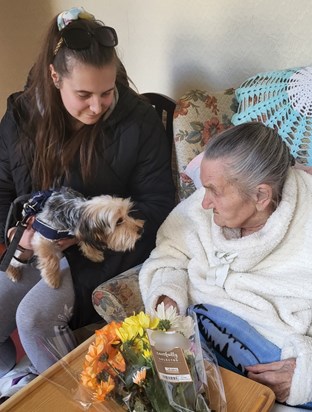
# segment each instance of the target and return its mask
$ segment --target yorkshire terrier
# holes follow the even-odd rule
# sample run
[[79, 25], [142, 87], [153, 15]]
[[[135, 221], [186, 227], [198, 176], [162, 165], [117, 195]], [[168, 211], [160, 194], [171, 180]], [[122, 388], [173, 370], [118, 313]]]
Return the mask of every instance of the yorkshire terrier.
[[[122, 252], [133, 249], [137, 240], [142, 236], [144, 221], [139, 219], [135, 219], [129, 215], [133, 205], [130, 199], [125, 199], [108, 195], [102, 195], [87, 199], [78, 192], [63, 186], [59, 191], [55, 191], [46, 201], [42, 210], [36, 215], [35, 219], [57, 232], [68, 231], [68, 235], [74, 236], [83, 255], [94, 262], [100, 262], [104, 260], [104, 250], [108, 249], [118, 252]], [[37, 263], [36, 264], [41, 273], [42, 277], [51, 288], [58, 288], [61, 282], [59, 261], [62, 255], [57, 242], [45, 237], [36, 230], [31, 242]], [[22, 263], [13, 258], [6, 272], [9, 278], [15, 282], [20, 279]]]

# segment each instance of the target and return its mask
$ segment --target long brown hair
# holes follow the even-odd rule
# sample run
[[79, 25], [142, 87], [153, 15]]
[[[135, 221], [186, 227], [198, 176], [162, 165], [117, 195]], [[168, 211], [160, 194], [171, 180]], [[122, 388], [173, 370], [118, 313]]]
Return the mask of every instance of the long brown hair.
[[[78, 131], [73, 130], [70, 124], [68, 113], [63, 104], [59, 91], [55, 86], [50, 74], [50, 67], [52, 63], [60, 78], [69, 74], [73, 65], [78, 62], [100, 68], [108, 64], [115, 63], [117, 68], [117, 76], [116, 83], [122, 84], [129, 88], [129, 81], [125, 70], [118, 57], [114, 47], [105, 47], [99, 44], [93, 37], [89, 48], [82, 50], [73, 50], [64, 46], [59, 49], [55, 56], [55, 49], [62, 35], [62, 31], [57, 29], [57, 17], [55, 17], [51, 24], [37, 60], [30, 72], [26, 87], [17, 103], [17, 114], [21, 119], [21, 131], [20, 147], [27, 160], [32, 175], [33, 189], [45, 189], [60, 185], [64, 176], [68, 177], [74, 156], [79, 152], [81, 167], [81, 174], [84, 181], [88, 180], [92, 174], [92, 168], [96, 163], [96, 150], [94, 150], [96, 140], [100, 133], [101, 120], [93, 125], [85, 125]], [[80, 19], [70, 23], [71, 27], [76, 25], [91, 30], [104, 24], [102, 22]]]

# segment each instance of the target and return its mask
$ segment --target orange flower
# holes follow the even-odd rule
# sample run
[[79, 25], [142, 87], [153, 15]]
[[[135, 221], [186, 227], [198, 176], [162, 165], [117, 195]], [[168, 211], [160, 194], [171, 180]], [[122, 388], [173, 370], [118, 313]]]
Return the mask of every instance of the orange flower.
[[121, 327], [121, 323], [112, 322], [108, 324], [103, 328], [95, 332], [96, 336], [95, 341], [93, 345], [95, 347], [89, 349], [89, 354], [91, 357], [91, 359], [86, 358], [89, 362], [94, 363], [94, 367], [97, 373], [103, 370], [108, 371], [112, 376], [116, 376], [116, 373], [114, 369], [116, 369], [121, 372], [124, 372], [126, 368], [126, 365], [123, 357], [119, 349], [120, 340], [116, 333], [117, 329]]
[[94, 398], [98, 401], [104, 401], [108, 394], [115, 388], [115, 384], [113, 379], [110, 377], [109, 376], [107, 381], [101, 381], [98, 385], [94, 394]]
[[95, 341], [91, 344], [85, 357], [85, 361], [83, 366], [83, 370], [81, 374], [81, 381], [83, 385], [93, 390], [94, 391], [94, 395], [98, 400], [106, 396], [115, 386], [113, 378], [120, 372], [124, 372], [126, 368], [125, 361], [119, 349], [120, 341], [116, 333], [117, 329], [121, 327], [121, 323], [112, 322], [101, 329], [95, 332]]
[[81, 377], [81, 381], [84, 386], [92, 390], [95, 390], [97, 385], [96, 375], [91, 368], [85, 367], [87, 368], [84, 368], [80, 376]]
[[141, 369], [137, 371], [134, 375], [132, 379], [134, 383], [140, 386], [141, 386], [146, 378], [146, 368], [141, 368]]
[[117, 344], [119, 341], [119, 339], [116, 333], [116, 330], [120, 328], [122, 323], [120, 321], [119, 323], [114, 321], [112, 321], [112, 322], [106, 325], [102, 328], [100, 329], [95, 331], [95, 333], [96, 337], [101, 335], [106, 336], [109, 341], [111, 342], [115, 340]]

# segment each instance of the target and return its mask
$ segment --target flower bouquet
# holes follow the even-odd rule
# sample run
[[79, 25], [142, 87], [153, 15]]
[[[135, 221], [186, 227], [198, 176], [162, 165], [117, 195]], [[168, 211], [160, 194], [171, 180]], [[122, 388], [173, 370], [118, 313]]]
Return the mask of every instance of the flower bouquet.
[[214, 396], [218, 398], [217, 403], [209, 398], [211, 394], [207, 381], [207, 376], [196, 325], [196, 318], [189, 316], [179, 316], [174, 308], [165, 309], [162, 303], [151, 316], [143, 312], [129, 317], [120, 323], [112, 322], [95, 332], [95, 340], [89, 347], [80, 377], [80, 381], [84, 390], [88, 392], [91, 399], [88, 404], [96, 405], [105, 404], [106, 400], [112, 398], [127, 410], [133, 412], [165, 412], [178, 411], [189, 412], [193, 411], [208, 412], [212, 410], [219, 412], [226, 412], [226, 405], [223, 386], [215, 359], [210, 353], [207, 360], [213, 367], [214, 373], [208, 378], [213, 380], [212, 384]]

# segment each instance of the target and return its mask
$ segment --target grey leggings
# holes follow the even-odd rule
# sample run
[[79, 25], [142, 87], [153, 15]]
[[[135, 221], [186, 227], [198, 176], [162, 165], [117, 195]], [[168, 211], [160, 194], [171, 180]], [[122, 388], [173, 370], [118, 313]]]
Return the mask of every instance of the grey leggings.
[[61, 286], [57, 289], [52, 289], [41, 279], [39, 271], [30, 265], [24, 266], [22, 278], [19, 282], [14, 283], [6, 277], [6, 273], [0, 272], [0, 377], [7, 373], [15, 364], [15, 348], [10, 336], [17, 326], [22, 346], [38, 374], [42, 372], [71, 350], [76, 346], [76, 340], [68, 324], [72, 314], [75, 299], [72, 279], [67, 261], [64, 257], [61, 261], [62, 279]]

